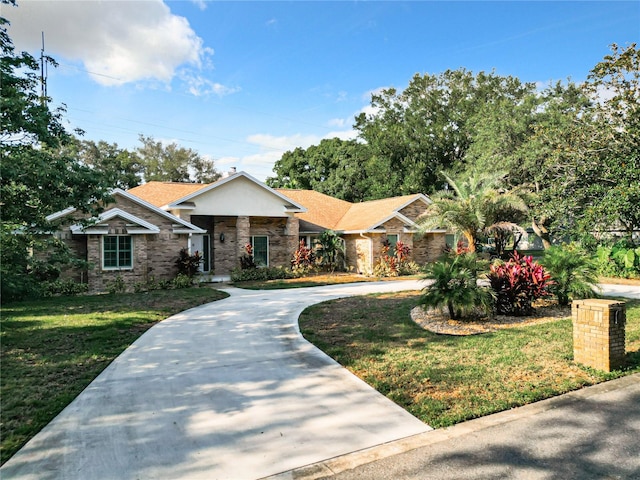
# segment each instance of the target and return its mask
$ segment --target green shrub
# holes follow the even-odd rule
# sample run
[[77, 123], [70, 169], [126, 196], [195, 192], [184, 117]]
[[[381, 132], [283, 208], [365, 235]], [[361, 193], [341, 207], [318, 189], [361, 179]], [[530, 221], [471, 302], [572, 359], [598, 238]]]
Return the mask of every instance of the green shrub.
[[115, 294], [122, 293], [126, 292], [127, 286], [121, 275], [117, 275], [112, 282], [107, 283], [107, 292], [111, 294]]
[[435, 282], [424, 288], [420, 302], [425, 305], [437, 308], [446, 307], [451, 319], [458, 319], [473, 315], [490, 311], [492, 304], [492, 295], [491, 290], [477, 285], [478, 274], [483, 271], [485, 263], [479, 260], [474, 253], [457, 254], [453, 253], [446, 253], [440, 260], [426, 266], [425, 279], [431, 280]]
[[412, 261], [401, 263], [398, 270], [400, 276], [411, 275], [416, 275], [423, 272], [423, 267], [417, 263]]
[[188, 288], [192, 286], [193, 285], [193, 281], [192, 277], [189, 276], [184, 274], [178, 274], [172, 281], [172, 287], [176, 289]]
[[620, 240], [611, 246], [599, 245], [596, 251], [596, 258], [598, 273], [604, 276], [628, 278], [635, 278], [640, 277], [640, 247], [638, 247], [632, 242], [628, 240]]
[[72, 296], [88, 292], [88, 284], [84, 283], [80, 283], [74, 280], [68, 279], [70, 280], [57, 280], [49, 282], [45, 282], [43, 285], [44, 296], [50, 297], [59, 295], [64, 296]]
[[491, 265], [488, 277], [491, 287], [495, 293], [496, 297], [495, 307], [498, 314], [517, 315], [528, 315], [533, 309], [532, 304], [536, 299], [549, 295], [550, 277], [541, 265], [534, 261], [531, 256], [521, 256], [515, 251], [512, 257], [507, 263], [499, 260]]
[[596, 264], [577, 244], [569, 244], [564, 246], [554, 246], [546, 250], [542, 263], [553, 283], [550, 284], [549, 289], [557, 298], [560, 305], [568, 305], [570, 300], [595, 296], [594, 287], [598, 280]]
[[263, 268], [247, 269], [237, 268], [231, 271], [231, 279], [233, 282], [254, 281], [263, 281], [279, 279], [295, 278], [296, 276], [292, 271], [282, 267], [265, 267]]

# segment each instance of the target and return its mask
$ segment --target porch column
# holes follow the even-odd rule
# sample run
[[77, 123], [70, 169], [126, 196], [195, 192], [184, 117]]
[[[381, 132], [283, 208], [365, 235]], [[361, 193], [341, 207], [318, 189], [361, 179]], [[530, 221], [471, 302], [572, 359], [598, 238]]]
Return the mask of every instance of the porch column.
[[294, 252], [298, 249], [299, 243], [299, 219], [292, 216], [287, 218], [287, 221], [285, 229], [286, 241], [287, 249], [289, 256], [292, 256]]
[[245, 246], [250, 243], [251, 239], [250, 228], [250, 217], [246, 216], [238, 216], [236, 222], [236, 236], [237, 240], [236, 257], [234, 260], [234, 264], [238, 266], [239, 264], [239, 258], [246, 253]]

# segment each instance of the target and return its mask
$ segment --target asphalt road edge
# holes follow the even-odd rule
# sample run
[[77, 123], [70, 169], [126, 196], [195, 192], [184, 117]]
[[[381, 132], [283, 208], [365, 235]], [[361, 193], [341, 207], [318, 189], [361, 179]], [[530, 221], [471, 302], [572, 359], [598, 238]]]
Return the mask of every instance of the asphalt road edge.
[[475, 432], [498, 425], [510, 422], [546, 411], [568, 405], [596, 395], [630, 387], [640, 382], [640, 373], [637, 373], [577, 390], [541, 401], [460, 423], [450, 427], [433, 430], [346, 454], [263, 478], [259, 480], [317, 480], [330, 477], [344, 471], [385, 458]]

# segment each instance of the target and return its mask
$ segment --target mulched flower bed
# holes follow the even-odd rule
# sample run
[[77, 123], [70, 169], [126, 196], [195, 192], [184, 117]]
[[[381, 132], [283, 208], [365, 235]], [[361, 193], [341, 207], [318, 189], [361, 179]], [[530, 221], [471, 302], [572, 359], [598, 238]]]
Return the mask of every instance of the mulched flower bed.
[[552, 322], [571, 316], [571, 306], [560, 307], [555, 301], [545, 300], [540, 300], [534, 303], [534, 312], [528, 316], [512, 316], [500, 315], [489, 317], [460, 320], [451, 320], [446, 312], [434, 309], [427, 309], [422, 306], [414, 307], [411, 311], [411, 319], [423, 328], [436, 334], [453, 335], [472, 335], [493, 332], [502, 329]]

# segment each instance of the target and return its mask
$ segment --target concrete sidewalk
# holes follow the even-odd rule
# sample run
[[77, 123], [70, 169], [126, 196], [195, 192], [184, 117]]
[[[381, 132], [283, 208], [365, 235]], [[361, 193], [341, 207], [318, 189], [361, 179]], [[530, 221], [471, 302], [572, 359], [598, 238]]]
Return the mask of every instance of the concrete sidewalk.
[[640, 373], [564, 395], [463, 423], [449, 428], [435, 430], [270, 477], [269, 480], [362, 480], [533, 479], [590, 480], [613, 479], [640, 479]]
[[307, 305], [345, 296], [421, 288], [417, 281], [382, 282], [272, 291], [254, 291], [229, 288], [229, 298], [183, 312], [152, 327], [97, 377], [71, 404], [0, 469], [2, 479], [229, 479], [236, 480], [260, 478], [430, 430], [427, 426], [344, 369], [300, 336], [296, 319]]

